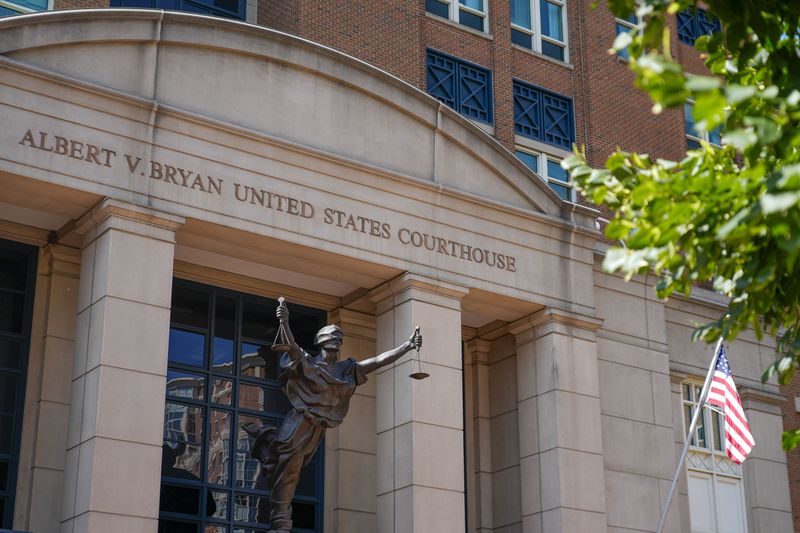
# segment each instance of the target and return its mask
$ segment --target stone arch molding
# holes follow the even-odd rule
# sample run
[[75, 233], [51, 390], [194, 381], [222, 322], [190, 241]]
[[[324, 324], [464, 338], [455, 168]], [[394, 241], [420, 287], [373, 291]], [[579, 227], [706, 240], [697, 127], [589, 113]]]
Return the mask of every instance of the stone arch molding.
[[[320, 45], [262, 27], [196, 15], [158, 11], [117, 9], [53, 12], [13, 17], [0, 21], [0, 60], [15, 67], [35, 69], [40, 75], [58, 78], [102, 94], [140, 104], [139, 119], [147, 125], [115, 134], [143, 138], [150, 144], [168, 144], [175, 133], [202, 135], [183, 124], [170, 129], [168, 115], [181, 115], [200, 124], [222, 125], [254, 139], [269, 139], [325, 154], [391, 176], [429, 184], [439, 190], [452, 191], [486, 201], [587, 226], [591, 216], [589, 211], [561, 201], [543, 182], [497, 142], [467, 120], [424, 93], [375, 67]], [[85, 120], [103, 122], [103, 118], [88, 110]]]

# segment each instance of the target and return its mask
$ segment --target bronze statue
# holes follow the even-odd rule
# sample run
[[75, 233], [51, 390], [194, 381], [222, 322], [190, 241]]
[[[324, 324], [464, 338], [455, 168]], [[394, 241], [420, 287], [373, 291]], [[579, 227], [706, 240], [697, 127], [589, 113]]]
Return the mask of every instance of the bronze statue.
[[311, 356], [296, 343], [289, 326], [289, 311], [281, 297], [276, 313], [286, 342], [276, 349], [281, 350], [279, 383], [288, 397], [292, 406], [280, 427], [248, 425], [244, 429], [255, 438], [250, 454], [261, 463], [257, 487], [271, 489], [269, 506], [259, 504], [257, 520], [262, 523], [268, 522], [273, 533], [289, 533], [292, 526], [292, 501], [301, 470], [312, 458], [327, 429], [339, 426], [348, 412], [350, 399], [358, 386], [366, 382], [368, 374], [395, 361], [410, 350], [421, 348], [422, 340], [418, 327], [403, 345], [369, 359], [358, 361], [351, 358], [343, 361], [337, 360], [344, 336], [339, 326], [329, 325], [319, 330], [315, 338], [315, 346], [320, 350], [317, 356]]

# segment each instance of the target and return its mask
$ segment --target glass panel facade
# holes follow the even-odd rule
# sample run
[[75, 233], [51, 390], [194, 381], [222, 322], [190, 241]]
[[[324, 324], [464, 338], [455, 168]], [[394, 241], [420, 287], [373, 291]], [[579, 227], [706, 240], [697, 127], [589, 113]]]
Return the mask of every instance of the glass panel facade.
[[18, 466], [28, 348], [29, 347], [36, 265], [38, 248], [0, 240], [0, 528], [12, 528], [12, 523]]
[[[170, 533], [188, 531], [197, 532], [265, 531], [267, 526], [256, 521], [260, 506], [265, 509], [269, 492], [259, 484], [259, 463], [249, 455], [253, 440], [241, 427], [251, 422], [278, 426], [290, 406], [277, 381], [277, 355], [269, 349], [277, 330], [276, 301], [177, 280], [173, 287], [166, 405], [165, 409], [159, 532]], [[303, 471], [293, 504], [295, 525], [293, 532], [320, 532], [322, 522], [322, 454], [321, 450]], [[314, 334], [325, 322], [325, 312], [298, 306], [290, 306], [294, 336], [302, 346], [312, 347]]]

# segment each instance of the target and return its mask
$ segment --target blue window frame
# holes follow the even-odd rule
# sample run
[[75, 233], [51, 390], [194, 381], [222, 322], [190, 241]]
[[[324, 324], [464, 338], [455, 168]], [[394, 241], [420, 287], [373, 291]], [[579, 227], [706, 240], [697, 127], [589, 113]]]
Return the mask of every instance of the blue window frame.
[[182, 11], [216, 16], [241, 20], [245, 20], [245, 0], [110, 0], [110, 7], [147, 8]]
[[442, 53], [428, 50], [426, 57], [426, 67], [427, 89], [428, 93], [463, 115], [471, 119], [489, 124], [493, 123], [492, 77], [490, 70]]
[[692, 10], [688, 9], [677, 13], [677, 32], [680, 41], [686, 44], [693, 45], [698, 37], [721, 31], [721, 24], [718, 18], [701, 9]]
[[[249, 456], [253, 438], [241, 427], [249, 423], [279, 425], [290, 406], [277, 381], [279, 368], [277, 355], [269, 349], [277, 333], [276, 301], [175, 279], [173, 287], [162, 455], [162, 475], [159, 526], [159, 533], [266, 533], [269, 526], [258, 521], [259, 504], [266, 505], [269, 492], [257, 483], [258, 461]], [[310, 464], [303, 469], [293, 503], [294, 532], [320, 533], [322, 529], [323, 444]], [[293, 334], [302, 346], [312, 346], [315, 333], [325, 322], [325, 311], [290, 305]]]
[[570, 150], [575, 141], [575, 133], [573, 103], [571, 98], [565, 97], [515, 79], [513, 85], [515, 132], [523, 136], [565, 149]]
[[0, 239], [0, 528], [12, 528], [20, 445], [28, 354], [30, 341], [33, 299], [38, 248]]

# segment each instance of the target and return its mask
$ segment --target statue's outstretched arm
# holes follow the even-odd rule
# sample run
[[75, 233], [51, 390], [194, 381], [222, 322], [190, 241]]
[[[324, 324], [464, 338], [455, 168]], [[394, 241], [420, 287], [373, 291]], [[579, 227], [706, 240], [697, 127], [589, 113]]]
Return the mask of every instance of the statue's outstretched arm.
[[413, 349], [419, 349], [422, 345], [422, 338], [418, 326], [407, 341], [401, 345], [393, 349], [371, 358], [362, 361], [358, 363], [366, 373], [370, 373], [382, 367], [392, 363], [409, 351]]
[[288, 353], [293, 361], [297, 359], [302, 355], [302, 350], [298, 344], [297, 344], [289, 326], [289, 311], [284, 302], [281, 300], [276, 312], [277, 317], [279, 320], [283, 330], [286, 342], [290, 347], [287, 353]]

